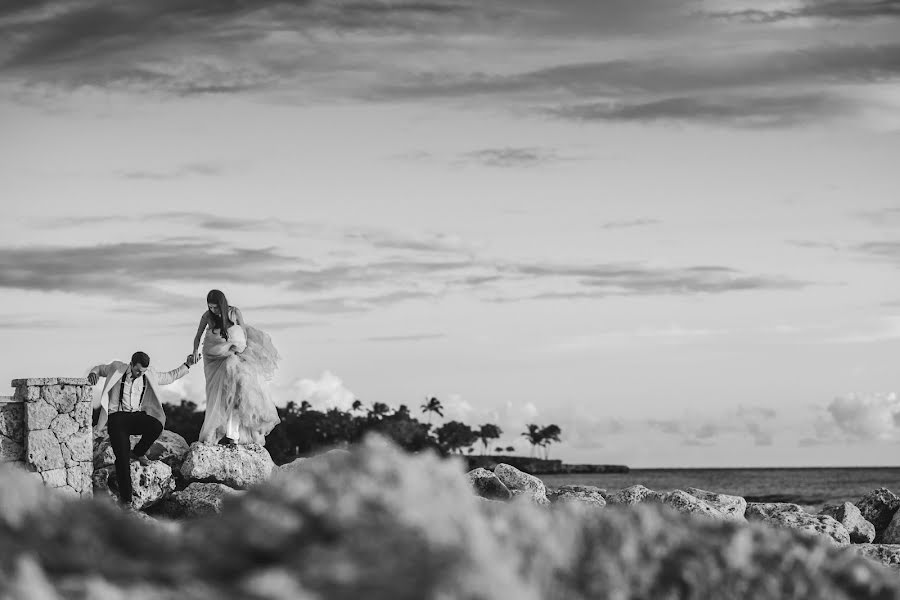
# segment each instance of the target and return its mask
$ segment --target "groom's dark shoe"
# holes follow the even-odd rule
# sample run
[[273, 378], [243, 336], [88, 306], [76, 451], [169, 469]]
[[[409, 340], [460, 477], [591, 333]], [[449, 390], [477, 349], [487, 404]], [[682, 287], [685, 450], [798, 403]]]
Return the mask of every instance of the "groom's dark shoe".
[[139, 456], [131, 452], [130, 455], [130, 459], [136, 461], [141, 465], [146, 467], [150, 465], [150, 460], [144, 455]]

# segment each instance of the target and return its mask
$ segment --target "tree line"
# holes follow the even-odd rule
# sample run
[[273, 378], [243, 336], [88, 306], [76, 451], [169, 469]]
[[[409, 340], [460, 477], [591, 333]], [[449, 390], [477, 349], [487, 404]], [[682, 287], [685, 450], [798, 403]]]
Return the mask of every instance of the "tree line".
[[[476, 444], [480, 443], [482, 454], [487, 454], [489, 445], [504, 434], [497, 424], [487, 423], [474, 427], [456, 420], [446, 421], [436, 428], [432, 422], [435, 417], [444, 418], [442, 403], [436, 398], [427, 398], [419, 408], [426, 419], [424, 423], [414, 416], [407, 405], [402, 404], [395, 409], [378, 402], [367, 406], [357, 399], [348, 411], [335, 408], [323, 411], [315, 410], [307, 401], [291, 402], [278, 410], [281, 421], [267, 437], [266, 447], [275, 462], [281, 464], [299, 456], [305, 456], [326, 448], [356, 443], [369, 433], [378, 433], [389, 438], [406, 451], [415, 452], [430, 449], [445, 455], [457, 453], [474, 453]], [[167, 416], [166, 428], [182, 436], [189, 443], [197, 442], [204, 417], [194, 402], [183, 399], [179, 405], [167, 404], [163, 406]], [[549, 445], [560, 442], [561, 429], [556, 425], [541, 426], [530, 423], [522, 434], [531, 444], [533, 454], [542, 450], [545, 458], [549, 458]], [[495, 453], [514, 452], [514, 446], [494, 446]]]

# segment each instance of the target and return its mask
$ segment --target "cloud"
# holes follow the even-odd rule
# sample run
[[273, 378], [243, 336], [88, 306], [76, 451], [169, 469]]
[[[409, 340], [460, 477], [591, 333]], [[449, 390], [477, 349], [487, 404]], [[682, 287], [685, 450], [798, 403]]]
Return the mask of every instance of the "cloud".
[[563, 160], [555, 152], [539, 148], [519, 147], [507, 147], [505, 148], [492, 148], [479, 150], [466, 153], [461, 156], [462, 162], [474, 162], [489, 167], [509, 168], [524, 167], [533, 167]]
[[840, 432], [851, 440], [860, 441], [876, 440], [889, 441], [900, 441], [900, 398], [893, 393], [854, 393], [835, 398], [827, 407], [827, 411]]
[[646, 420], [645, 425], [651, 429], [680, 439], [682, 445], [693, 446], [714, 446], [724, 437], [750, 438], [754, 446], [769, 446], [773, 444], [776, 430], [778, 426], [775, 409], [763, 406], [748, 406], [740, 405], [736, 409], [717, 415], [687, 415], [681, 418], [655, 419]]
[[118, 174], [125, 179], [142, 180], [155, 180], [160, 181], [167, 180], [180, 179], [193, 176], [213, 176], [221, 174], [223, 170], [222, 166], [206, 163], [195, 163], [185, 165], [169, 171], [151, 171], [145, 170], [123, 171]]
[[466, 241], [458, 235], [438, 233], [424, 234], [403, 234], [381, 230], [354, 230], [345, 234], [346, 240], [363, 242], [374, 248], [381, 250], [402, 250], [433, 253], [470, 254], [477, 249], [477, 245]]
[[299, 404], [306, 400], [315, 410], [327, 410], [335, 408], [348, 412], [352, 407], [353, 402], [357, 399], [355, 394], [347, 388], [342, 379], [330, 371], [324, 371], [317, 379], [301, 378], [290, 384], [287, 388], [277, 395], [279, 405], [283, 406], [292, 401]]
[[626, 229], [656, 225], [661, 223], [661, 221], [657, 219], [640, 218], [642, 219], [636, 219], [606, 222], [599, 225], [600, 229], [610, 230], [615, 229]]
[[900, 0], [849, 0], [827, 1], [820, 0], [813, 2], [808, 2], [793, 9], [781, 10], [770, 10], [750, 9], [725, 12], [707, 12], [707, 16], [714, 18], [745, 21], [753, 23], [765, 24], [798, 19], [823, 19], [833, 21], [846, 21], [883, 18], [900, 18]]
[[426, 333], [422, 334], [398, 335], [378, 336], [374, 336], [366, 338], [367, 341], [376, 342], [394, 342], [417, 341], [424, 341], [441, 339], [446, 338], [446, 335], [441, 333]]
[[14, 330], [59, 328], [68, 326], [72, 324], [71, 322], [60, 320], [35, 317], [15, 316], [4, 316], [0, 321], [0, 330]]
[[599, 103], [577, 104], [549, 110], [550, 114], [563, 118], [578, 121], [619, 121], [623, 122], [678, 121], [692, 121], [752, 128], [783, 127], [819, 121], [823, 118], [846, 113], [852, 109], [850, 104], [838, 98], [819, 93], [781, 96], [752, 96], [742, 95], [713, 97], [671, 97], [641, 102], [616, 100]]

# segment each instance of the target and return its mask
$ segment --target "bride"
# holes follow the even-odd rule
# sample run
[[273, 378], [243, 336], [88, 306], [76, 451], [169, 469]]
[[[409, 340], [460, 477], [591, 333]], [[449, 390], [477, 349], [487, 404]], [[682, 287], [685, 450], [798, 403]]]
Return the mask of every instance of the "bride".
[[247, 444], [254, 443], [264, 445], [265, 438], [280, 421], [276, 408], [264, 383], [273, 377], [280, 356], [266, 333], [245, 324], [240, 310], [229, 305], [223, 291], [213, 290], [207, 294], [208, 309], [201, 318], [193, 345], [194, 360], [199, 361], [198, 348], [202, 337], [204, 370], [206, 381], [206, 412], [199, 439], [205, 443]]

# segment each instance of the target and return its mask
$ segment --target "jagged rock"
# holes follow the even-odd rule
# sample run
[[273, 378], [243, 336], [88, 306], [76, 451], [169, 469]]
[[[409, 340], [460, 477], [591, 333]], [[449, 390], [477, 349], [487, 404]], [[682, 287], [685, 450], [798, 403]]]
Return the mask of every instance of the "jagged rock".
[[863, 518], [874, 525], [876, 533], [874, 543], [881, 543], [883, 533], [900, 507], [900, 497], [883, 487], [869, 493], [855, 503], [859, 509]]
[[834, 543], [842, 546], [850, 544], [850, 536], [846, 528], [832, 517], [825, 515], [811, 515], [803, 511], [798, 505], [789, 503], [748, 503], [745, 515], [748, 521], [760, 521], [774, 526], [789, 528], [816, 534], [830, 540]]
[[[108, 433], [103, 436], [96, 438], [93, 443], [93, 462], [95, 470], [108, 466], [114, 465], [115, 459], [115, 455], [110, 444]], [[130, 436], [130, 445], [132, 449], [140, 440], [142, 436]]]
[[[143, 510], [156, 504], [164, 499], [175, 490], [176, 485], [172, 470], [168, 465], [159, 461], [151, 461], [147, 467], [133, 460], [130, 464], [132, 487], [132, 507], [137, 510]], [[105, 467], [94, 471], [92, 478], [93, 489], [95, 496], [105, 496], [118, 499], [118, 485], [114, 467]]]
[[612, 505], [633, 505], [642, 503], [648, 500], [661, 500], [661, 493], [649, 489], [642, 485], [637, 484], [606, 495], [606, 503]]
[[563, 504], [569, 503], [591, 507], [600, 508], [605, 507], [607, 503], [603, 495], [605, 490], [592, 486], [568, 485], [562, 485], [553, 494], [554, 497], [553, 502]]
[[183, 490], [174, 492], [154, 509], [154, 513], [173, 519], [195, 518], [220, 513], [223, 500], [228, 497], [236, 496], [245, 493], [217, 483], [192, 483]]
[[77, 401], [77, 395], [76, 388], [72, 386], [48, 385], [41, 388], [41, 398], [53, 407], [60, 413], [70, 413], [74, 408]]
[[189, 450], [189, 446], [183, 437], [172, 431], [164, 429], [160, 436], [154, 442], [147, 452], [147, 457], [153, 460], [158, 460], [167, 464], [175, 471], [179, 471], [186, 455]]
[[28, 462], [40, 471], [44, 471], [54, 469], [63, 469], [65, 465], [59, 442], [55, 434], [49, 430], [39, 430], [28, 433], [25, 450]]
[[500, 463], [494, 468], [494, 473], [503, 485], [507, 487], [513, 496], [520, 496], [515, 492], [526, 492], [535, 503], [542, 505], [549, 505], [549, 501], [546, 488], [542, 480], [532, 475], [523, 472], [505, 463]]
[[842, 524], [847, 529], [850, 536], [850, 542], [856, 544], [870, 543], [874, 540], [875, 534], [875, 528], [873, 524], [863, 518], [861, 513], [857, 506], [849, 502], [846, 502], [840, 505], [825, 506], [820, 512], [820, 514], [828, 515]]
[[746, 522], [745, 514], [747, 502], [743, 497], [712, 492], [692, 487], [689, 487], [684, 490], [689, 494], [699, 499], [704, 501], [721, 512], [726, 520], [732, 520], [740, 522]]
[[726, 516], [719, 510], [705, 501], [698, 498], [682, 490], [674, 490], [674, 491], [661, 494], [658, 501], [667, 506], [681, 513], [702, 516], [718, 520], [726, 520]]
[[862, 556], [897, 570], [900, 570], [900, 544], [884, 544], [861, 543], [851, 545], [850, 548], [858, 553]]
[[186, 454], [181, 467], [181, 474], [187, 482], [220, 483], [236, 489], [245, 489], [268, 479], [274, 468], [274, 463], [265, 448], [257, 444], [225, 446], [194, 442]]
[[290, 462], [275, 467], [272, 474], [290, 473], [299, 470], [308, 469], [314, 463], [309, 461], [316, 461], [327, 460], [327, 457], [349, 454], [347, 450], [338, 448], [329, 450], [323, 453], [307, 457], [299, 457]]
[[[477, 497], [456, 465], [427, 454], [409, 456], [390, 445], [368, 442], [348, 456], [330, 458], [288, 477], [274, 478], [225, 503], [218, 518], [186, 521], [180, 535], [102, 502], [62, 502], [54, 509], [47, 502], [56, 496], [23, 472], [0, 471], [0, 539], [14, 542], [0, 544], [0, 588], [16, 599], [38, 591], [45, 598], [168, 598], [256, 600], [263, 598], [401, 600], [456, 598], [463, 600], [543, 600], [553, 598], [777, 598], [781, 600], [878, 600], [900, 597], [900, 579], [889, 570], [824, 540], [787, 529], [693, 519], [651, 504], [624, 511], [543, 510], [526, 503], [496, 503]], [[30, 571], [17, 568], [24, 559], [34, 561]]]
[[495, 500], [509, 500], [512, 496], [510, 491], [493, 472], [483, 468], [477, 468], [468, 472], [466, 476], [478, 495], [485, 498]]

